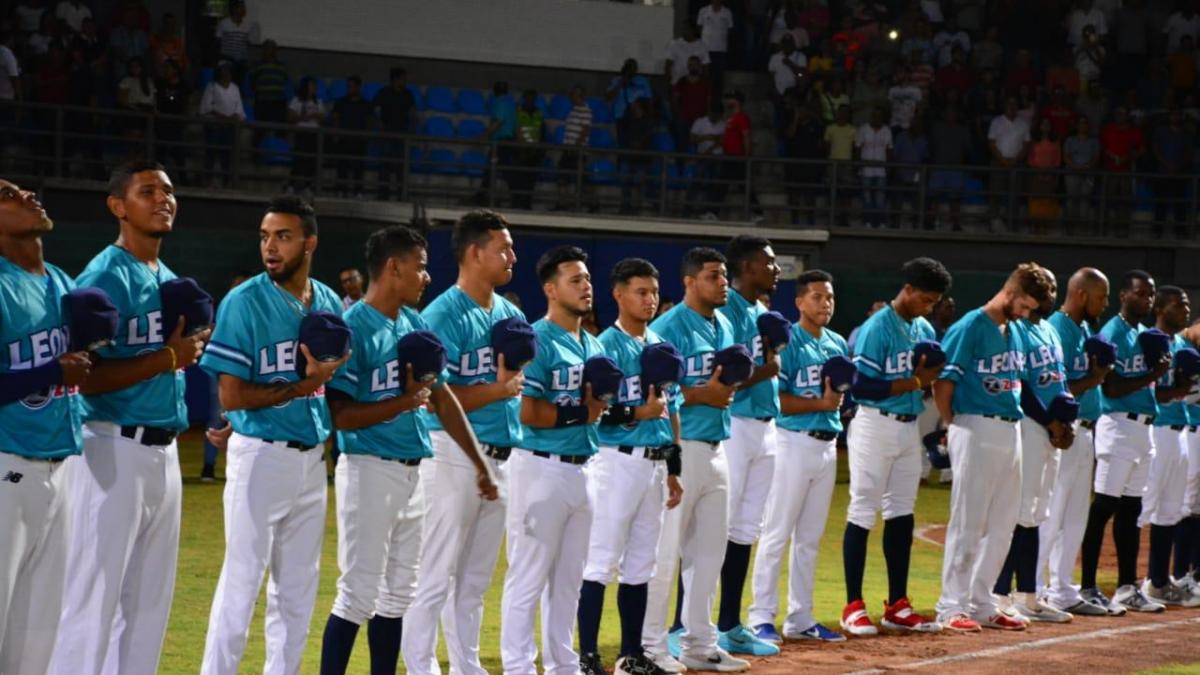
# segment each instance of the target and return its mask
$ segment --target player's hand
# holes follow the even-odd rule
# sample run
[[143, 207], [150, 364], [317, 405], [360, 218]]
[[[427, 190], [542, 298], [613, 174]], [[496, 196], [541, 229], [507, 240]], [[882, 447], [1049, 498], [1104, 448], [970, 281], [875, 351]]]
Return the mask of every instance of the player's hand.
[[1159, 379], [1169, 371], [1171, 366], [1171, 356], [1164, 354], [1153, 367], [1152, 370], [1155, 380]]
[[504, 355], [500, 353], [497, 358], [496, 368], [497, 372], [497, 383], [501, 388], [502, 394], [501, 398], [503, 399], [519, 397], [522, 393], [524, 382], [524, 375], [522, 370], [510, 370], [506, 367]]
[[667, 485], [668, 495], [666, 503], [666, 507], [668, 510], [676, 507], [681, 501], [683, 494], [683, 489], [678, 476], [667, 475]]
[[484, 470], [477, 473], [476, 483], [479, 491], [479, 495], [486, 501], [493, 501], [499, 498], [499, 488], [490, 470]]
[[759, 372], [763, 373], [768, 378], [777, 377], [781, 371], [781, 358], [777, 352], [771, 351], [765, 359], [764, 365], [759, 368]]
[[585, 386], [585, 392], [584, 403], [588, 410], [587, 424], [591, 424], [596, 423], [604, 412], [609, 406], [609, 402], [593, 397], [591, 384], [587, 383]]
[[410, 363], [406, 365], [406, 381], [404, 389], [404, 394], [400, 397], [405, 402], [401, 404], [403, 413], [426, 406], [430, 399], [431, 392], [429, 383], [424, 383], [416, 381], [413, 376], [413, 365]]
[[1115, 364], [1111, 364], [1107, 366], [1101, 366], [1095, 357], [1089, 357], [1089, 373], [1088, 377], [1093, 381], [1099, 383], [1103, 381], [1112, 370]]
[[226, 451], [229, 439], [233, 431], [230, 423], [226, 422], [225, 426], [220, 428], [210, 428], [205, 430], [205, 436], [209, 443], [215, 447], [220, 451]]
[[824, 405], [824, 409], [828, 411], [835, 411], [839, 410], [843, 402], [844, 394], [837, 391], [831, 386], [831, 379], [827, 377], [824, 382], [825, 386], [822, 401]]
[[211, 334], [211, 329], [207, 328], [189, 336], [183, 336], [185, 322], [184, 318], [180, 317], [174, 331], [166, 344], [168, 348], [172, 349], [175, 355], [175, 369], [180, 370], [195, 364], [202, 354], [206, 343]]
[[351, 354], [349, 350], [341, 357], [333, 361], [320, 361], [313, 356], [307, 345], [301, 343], [300, 348], [307, 361], [304, 382], [312, 389], [307, 393], [311, 393], [331, 380], [338, 368], [347, 362]]
[[85, 351], [65, 353], [58, 358], [58, 362], [63, 371], [61, 384], [68, 386], [80, 386], [90, 377], [91, 361], [90, 355]]
[[667, 417], [667, 404], [665, 394], [659, 392], [652, 383], [648, 388], [645, 403], [635, 409], [635, 419], [640, 420], [650, 420], [663, 418]]
[[723, 368], [722, 366], [717, 366], [708, 380], [703, 387], [706, 392], [707, 402], [710, 406], [723, 409], [728, 407], [732, 403], [736, 387], [725, 384], [719, 379]]
[[924, 386], [930, 386], [933, 381], [937, 378], [944, 367], [945, 363], [937, 366], [926, 366], [927, 356], [922, 356], [914, 371], [914, 376], [917, 377]]

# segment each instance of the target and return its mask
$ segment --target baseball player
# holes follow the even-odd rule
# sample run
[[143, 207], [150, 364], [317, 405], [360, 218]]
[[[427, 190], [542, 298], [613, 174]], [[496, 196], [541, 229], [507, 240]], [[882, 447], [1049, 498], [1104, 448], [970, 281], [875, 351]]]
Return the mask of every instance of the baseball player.
[[1004, 630], [1024, 630], [1026, 623], [1000, 612], [991, 591], [1004, 563], [1019, 516], [1022, 454], [1018, 422], [1022, 417], [1020, 394], [1027, 372], [1028, 341], [1018, 322], [1040, 306], [1052, 306], [1053, 281], [1049, 274], [1033, 262], [1019, 265], [998, 293], [984, 305], [966, 314], [948, 330], [944, 342], [947, 364], [934, 385], [934, 397], [947, 428], [947, 445], [954, 472], [942, 575], [942, 594], [937, 604], [938, 618], [948, 631], [977, 633], [981, 625]]
[[110, 175], [107, 207], [119, 223], [120, 235], [87, 265], [76, 281], [79, 285], [101, 288], [111, 297], [121, 316], [114, 344], [101, 349], [91, 375], [82, 388], [88, 413], [82, 457], [68, 462], [72, 531], [62, 617], [51, 672], [64, 675], [82, 673], [155, 673], [173, 596], [181, 511], [181, 479], [175, 435], [187, 428], [184, 369], [197, 361], [210, 334], [208, 329], [184, 336], [184, 322], [164, 326], [160, 286], [176, 276], [158, 257], [163, 239], [172, 231], [177, 205], [171, 180], [159, 164], [138, 160], [118, 166]]
[[868, 615], [862, 596], [862, 582], [866, 560], [868, 535], [880, 510], [884, 519], [883, 547], [888, 571], [889, 595], [884, 608], [883, 627], [898, 631], [937, 632], [942, 628], [935, 622], [914, 612], [906, 593], [914, 524], [913, 512], [921, 471], [923, 448], [916, 421], [923, 409], [922, 392], [940, 372], [941, 364], [934, 366], [912, 356], [916, 343], [934, 338], [934, 330], [925, 318], [950, 286], [952, 277], [937, 260], [918, 257], [903, 264], [904, 286], [891, 302], [868, 319], [859, 330], [854, 360], [860, 375], [852, 393], [860, 406], [847, 434], [851, 493], [842, 548], [848, 601], [841, 618], [841, 627], [852, 636], [871, 636], [879, 632]]
[[427, 425], [421, 409], [428, 402], [476, 469], [478, 494], [495, 500], [496, 487], [460, 406], [445, 384], [445, 371], [429, 373], [429, 379], [414, 379], [418, 353], [397, 353], [406, 347], [406, 335], [436, 353], [441, 345], [414, 332], [427, 330], [415, 308], [429, 282], [426, 239], [407, 227], [393, 226], [374, 232], [366, 242], [366, 262], [371, 282], [364, 297], [343, 314], [353, 334], [350, 358], [330, 383], [327, 394], [331, 415], [341, 440], [342, 456], [335, 469], [335, 489], [337, 501], [339, 578], [337, 596], [325, 628], [320, 672], [344, 674], [359, 627], [367, 619], [372, 673], [395, 673], [398, 664], [404, 614], [414, 594], [421, 546], [422, 489], [418, 466], [433, 455]]
[[[643, 641], [648, 655], [666, 672], [680, 672], [686, 669], [732, 672], [748, 669], [749, 662], [734, 657], [719, 646], [716, 628], [711, 622], [712, 604], [726, 548], [728, 529], [728, 474], [723, 443], [730, 435], [730, 410], [736, 387], [721, 381], [722, 368], [714, 365], [715, 353], [734, 345], [732, 324], [717, 309], [726, 304], [728, 287], [724, 255], [710, 248], [694, 248], [685, 255], [681, 267], [685, 289], [684, 300], [655, 320], [650, 329], [677, 347], [685, 361], [685, 375], [681, 385], [683, 400], [680, 410], [683, 499], [678, 507], [667, 512], [660, 541], [655, 571], [649, 587], [649, 601]], [[679, 657], [669, 654], [665, 625], [669, 594], [674, 581], [677, 559], [681, 561], [684, 592], [682, 615], [684, 629], [677, 634]]]
[[588, 487], [594, 512], [578, 610], [581, 671], [587, 675], [603, 675], [604, 669], [597, 650], [605, 587], [619, 574], [617, 597], [621, 621], [621, 648], [615, 671], [619, 675], [651, 675], [663, 672], [643, 652], [642, 639], [650, 579], [653, 574], [664, 510], [677, 506], [683, 493], [679, 482], [678, 393], [675, 387], [665, 391], [643, 377], [642, 360], [646, 346], [662, 343], [662, 338], [648, 328], [658, 304], [658, 271], [651, 263], [638, 257], [620, 260], [611, 272], [612, 292], [618, 306], [618, 319], [598, 337], [605, 353], [615, 361], [625, 377], [620, 393], [598, 425], [599, 452], [589, 468]]
[[[1021, 407], [1024, 415], [1019, 424], [1021, 457], [1020, 494], [1018, 518], [1006, 559], [993, 589], [998, 610], [1009, 617], [1023, 621], [1070, 622], [1071, 614], [1040, 602], [1037, 591], [1037, 565], [1039, 554], [1039, 528], [1046, 518], [1052, 489], [1057, 479], [1061, 450], [1073, 444], [1073, 427], [1054, 417], [1052, 405], [1056, 398], [1069, 396], [1062, 344], [1055, 328], [1045, 319], [1052, 314], [1057, 294], [1057, 282], [1051, 271], [1041, 268], [1051, 285], [1047, 300], [1029, 313], [1029, 318], [1015, 321], [1013, 327], [1021, 333], [1026, 351], [1026, 378], [1020, 390]], [[1015, 573], [1017, 592], [1012, 596], [1012, 585]]]
[[823, 367], [832, 357], [849, 355], [845, 340], [827, 327], [835, 310], [833, 276], [821, 270], [809, 270], [798, 276], [796, 303], [801, 318], [792, 328], [790, 341], [781, 354], [779, 437], [772, 496], [767, 506], [765, 531], [756, 553], [752, 586], [754, 599], [749, 611], [749, 620], [759, 638], [780, 638], [774, 624], [778, 606], [778, 583], [785, 550], [791, 540], [788, 579], [788, 605], [783, 627], [783, 638], [841, 642], [846, 638], [816, 622], [813, 613], [813, 592], [817, 550], [825, 528], [836, 476], [836, 439], [842, 427], [839, 413], [843, 395], [824, 374]]
[[775, 290], [780, 273], [771, 244], [766, 238], [750, 235], [738, 235], [729, 242], [725, 252], [733, 287], [726, 304], [718, 309], [732, 326], [734, 343], [745, 345], [756, 362], [751, 378], [736, 391], [731, 411], [730, 437], [725, 447], [729, 481], [729, 537], [720, 576], [720, 602], [718, 616], [719, 645], [727, 652], [769, 657], [779, 653], [779, 647], [758, 637], [741, 623], [741, 601], [751, 556], [751, 549], [763, 528], [763, 516], [772, 482], [777, 433], [774, 420], [779, 414], [778, 378], [780, 361], [776, 352], [765, 349], [756, 322], [757, 317], [769, 310], [757, 299]]
[[[1140, 516], [1138, 522], [1139, 527], [1150, 526], [1150, 545], [1147, 576], [1140, 590], [1151, 600], [1160, 604], [1190, 607], [1200, 606], [1200, 595], [1194, 594], [1190, 586], [1173, 584], [1170, 575], [1170, 557], [1174, 542], [1176, 526], [1183, 517], [1185, 492], [1187, 485], [1187, 430], [1191, 423], [1187, 405], [1182, 399], [1192, 389], [1192, 374], [1181, 372], [1181, 364], [1176, 363], [1156, 382], [1155, 395], [1159, 410], [1154, 420], [1149, 472]], [[1157, 288], [1153, 310], [1157, 328], [1171, 337], [1170, 351], [1172, 356], [1190, 345], [1180, 333], [1186, 328], [1190, 317], [1189, 297], [1180, 287], [1164, 285]]]
[[[1186, 398], [1190, 425], [1185, 436], [1187, 443], [1187, 481], [1182, 512], [1183, 517], [1176, 530], [1173, 570], [1176, 583], [1188, 586], [1194, 595], [1200, 593], [1200, 583], [1197, 579], [1200, 567], [1197, 563], [1200, 556], [1200, 434], [1197, 429], [1200, 422], [1200, 405], [1195, 401], [1200, 400], [1200, 387], [1194, 387]], [[1182, 332], [1190, 347], [1200, 349], [1200, 318]]]
[[421, 465], [422, 483], [426, 495], [423, 525], [423, 547], [415, 596], [405, 615], [407, 619], [402, 638], [402, 653], [408, 673], [427, 675], [440, 672], [436, 658], [437, 628], [441, 621], [452, 672], [468, 675], [484, 675], [479, 658], [479, 637], [483, 611], [483, 598], [490, 584], [504, 532], [508, 458], [521, 437], [519, 397], [525, 380], [518, 364], [508, 364], [493, 350], [491, 334], [496, 322], [525, 316], [494, 290], [510, 282], [516, 260], [512, 239], [503, 216], [489, 210], [475, 210], [462, 216], [453, 227], [452, 244], [459, 267], [458, 281], [429, 304], [421, 316], [447, 349], [447, 385], [463, 407], [499, 487], [499, 498], [491, 501], [480, 498], [476, 489], [478, 473], [463, 450], [435, 418], [429, 420], [433, 457]]
[[[1102, 414], [1096, 424], [1095, 439], [1096, 468], [1094, 482], [1095, 496], [1090, 507], [1082, 547], [1082, 594], [1084, 599], [1113, 613], [1123, 613], [1120, 608], [1146, 612], [1162, 611], [1164, 606], [1147, 598], [1137, 585], [1136, 561], [1140, 543], [1137, 523], [1141, 510], [1152, 444], [1152, 423], [1158, 412], [1153, 385], [1170, 368], [1170, 354], [1164, 354], [1154, 363], [1147, 359], [1138, 337], [1143, 330], [1140, 321], [1149, 317], [1155, 292], [1155, 282], [1145, 271], [1133, 270], [1123, 274], [1119, 287], [1120, 312], [1105, 324], [1099, 334], [1117, 347], [1117, 358], [1114, 369], [1106, 377], [1102, 387]], [[1113, 534], [1118, 561], [1118, 589], [1111, 601], [1097, 588], [1096, 576], [1103, 535], [1110, 518], [1114, 519]]]
[[1084, 267], [1069, 278], [1065, 299], [1059, 311], [1046, 320], [1057, 331], [1062, 348], [1069, 392], [1078, 400], [1080, 408], [1072, 445], [1061, 453], [1059, 469], [1050, 498], [1047, 518], [1039, 527], [1039, 553], [1038, 572], [1049, 569], [1042, 597], [1047, 605], [1076, 615], [1101, 616], [1109, 614], [1106, 608], [1084, 601], [1077, 586], [1072, 584], [1072, 577], [1083, 536], [1091, 488], [1094, 457], [1093, 436], [1096, 421], [1100, 415], [1100, 386], [1112, 368], [1089, 354], [1085, 346], [1092, 335], [1092, 327], [1108, 307], [1109, 283], [1104, 274], [1097, 269]]
[[57, 267], [43, 260], [42, 238], [54, 225], [32, 192], [0, 178], [0, 370], [0, 511], [6, 515], [0, 521], [0, 673], [44, 673], [48, 669], [59, 624], [69, 532], [63, 460], [82, 452], [82, 410], [78, 389], [89, 377], [92, 361], [83, 349], [72, 350], [70, 325], [62, 310], [63, 297], [75, 288], [75, 282]]
[[[201, 367], [219, 379], [221, 403], [234, 431], [228, 441], [224, 509], [225, 555], [210, 614], [201, 673], [236, 673], [241, 660], [264, 573], [269, 568], [266, 616], [266, 673], [298, 672], [318, 586], [320, 553], [326, 510], [327, 478], [321, 449], [331, 430], [331, 421], [325, 398], [325, 386], [349, 356], [319, 361], [309, 345], [299, 340], [301, 322], [311, 312], [341, 313], [340, 299], [330, 288], [309, 276], [317, 241], [317, 223], [314, 209], [297, 196], [282, 196], [271, 200], [260, 226], [260, 253], [266, 270], [231, 291], [220, 306], [212, 342], [201, 361]], [[297, 354], [304, 356], [304, 372], [297, 372]]]
[[585, 362], [604, 351], [599, 341], [581, 328], [582, 318], [592, 310], [592, 288], [584, 251], [574, 246], [556, 246], [538, 260], [537, 272], [548, 301], [547, 316], [533, 324], [538, 340], [537, 356], [525, 369], [525, 384], [520, 406], [524, 435], [510, 470], [511, 499], [507, 515], [508, 563], [502, 596], [501, 657], [505, 674], [536, 675], [535, 614], [540, 600], [544, 673], [573, 674], [580, 671], [579, 655], [572, 649], [573, 626], [576, 616], [592, 518], [592, 508], [584, 465], [598, 450], [596, 423], [608, 404], [592, 395], [592, 385], [584, 382]]

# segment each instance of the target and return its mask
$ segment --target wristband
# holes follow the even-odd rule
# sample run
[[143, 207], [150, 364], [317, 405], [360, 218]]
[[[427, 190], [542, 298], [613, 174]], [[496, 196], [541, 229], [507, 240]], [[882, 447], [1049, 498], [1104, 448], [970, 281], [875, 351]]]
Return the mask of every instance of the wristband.
[[914, 374], [913, 379], [916, 380], [918, 390], [923, 389], [924, 387], [922, 380], [918, 376]]
[[606, 426], [616, 426], [628, 424], [634, 422], [636, 418], [636, 408], [626, 405], [612, 404], [600, 418], [599, 423]]
[[666, 453], [666, 460], [667, 471], [669, 476], [680, 476], [682, 465], [681, 454], [681, 448], [677, 443], [673, 443], [665, 447]]
[[168, 372], [174, 372], [177, 368], [177, 355], [174, 349], [169, 344], [163, 348], [170, 354], [171, 360], [171, 364], [170, 368]]
[[587, 422], [588, 410], [586, 406], [556, 406], [556, 419], [554, 425], [555, 428], [560, 428], [576, 426]]

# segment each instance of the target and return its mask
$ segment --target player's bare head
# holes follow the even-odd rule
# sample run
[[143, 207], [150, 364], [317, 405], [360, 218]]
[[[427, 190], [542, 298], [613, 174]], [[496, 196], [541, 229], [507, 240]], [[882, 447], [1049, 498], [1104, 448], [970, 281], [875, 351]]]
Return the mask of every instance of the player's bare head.
[[951, 287], [952, 277], [945, 267], [939, 261], [926, 257], [920, 257], [907, 261], [901, 268], [904, 285], [897, 299], [900, 312], [908, 318], [923, 317], [929, 315], [933, 307]]
[[1118, 289], [1118, 294], [1121, 307], [1121, 313], [1129, 319], [1140, 320], [1148, 316], [1151, 312], [1156, 286], [1154, 280], [1147, 271], [1137, 269], [1126, 271], [1121, 277]]
[[297, 195], [280, 195], [270, 201], [260, 225], [260, 254], [269, 277], [278, 283], [286, 282], [302, 271], [307, 274], [317, 243], [317, 221], [313, 207]]
[[945, 294], [934, 306], [931, 311], [930, 320], [943, 329], [949, 327], [953, 322], [956, 316], [956, 303], [953, 297]]
[[110, 211], [124, 227], [132, 228], [135, 233], [152, 237], [163, 237], [171, 231], [177, 208], [173, 185], [163, 166], [153, 160], [135, 159], [123, 162], [114, 168], [109, 176], [107, 205]]
[[726, 247], [725, 253], [728, 273], [740, 284], [739, 288], [748, 287], [755, 294], [774, 292], [780, 273], [775, 254], [769, 240], [763, 237], [752, 235], [737, 235], [730, 240]]
[[797, 279], [797, 293], [795, 303], [802, 319], [823, 327], [827, 325], [832, 318], [835, 307], [834, 280], [833, 275], [823, 270], [815, 269], [806, 271], [799, 275]]
[[1176, 333], [1187, 327], [1190, 319], [1190, 301], [1188, 295], [1182, 288], [1172, 285], [1164, 285], [1157, 288], [1154, 296], [1153, 309], [1158, 326], [1170, 334]]
[[627, 258], [617, 262], [610, 275], [613, 296], [617, 303], [621, 316], [642, 322], [649, 322], [655, 315], [659, 300], [659, 273], [653, 264], [643, 258]]
[[33, 191], [24, 189], [6, 179], [0, 179], [0, 236], [7, 238], [25, 238], [36, 237], [51, 230], [53, 224]]
[[551, 308], [556, 306], [580, 318], [591, 312], [593, 305], [593, 292], [590, 274], [586, 265], [588, 258], [587, 253], [578, 247], [570, 245], [562, 245], [550, 249], [539, 258], [536, 267], [538, 277]]
[[500, 214], [489, 209], [477, 209], [464, 214], [455, 224], [450, 239], [458, 262], [464, 274], [475, 276], [495, 287], [502, 286], [511, 281], [516, 258], [513, 242], [506, 219]]
[[428, 271], [427, 240], [413, 228], [396, 225], [377, 230], [368, 237], [365, 247], [365, 257], [371, 285], [378, 285], [386, 292], [395, 292], [402, 305], [415, 305], [419, 303], [424, 291], [430, 282]]
[[1076, 271], [1068, 281], [1066, 297], [1064, 304], [1064, 308], [1080, 308], [1083, 313], [1083, 318], [1091, 322], [1096, 321], [1108, 307], [1110, 288], [1108, 278], [1100, 270], [1090, 267], [1085, 267]]
[[718, 250], [706, 247], [697, 247], [688, 251], [683, 258], [681, 269], [685, 291], [685, 302], [689, 299], [709, 309], [726, 305], [727, 300], [728, 286], [726, 259]]
[[344, 293], [348, 296], [354, 299], [360, 298], [363, 293], [363, 284], [364, 280], [362, 275], [358, 268], [354, 267], [348, 267], [343, 269], [339, 273], [339, 283]]
[[1009, 276], [1001, 292], [1005, 297], [1003, 312], [1006, 320], [1025, 319], [1042, 308], [1053, 307], [1056, 290], [1056, 283], [1052, 274], [1035, 262], [1021, 263]]

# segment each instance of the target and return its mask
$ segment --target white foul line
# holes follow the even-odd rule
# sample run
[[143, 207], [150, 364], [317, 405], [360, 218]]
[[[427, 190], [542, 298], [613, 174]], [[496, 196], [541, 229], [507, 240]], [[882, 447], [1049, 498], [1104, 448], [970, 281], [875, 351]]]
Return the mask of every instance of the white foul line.
[[[1200, 617], [1144, 624], [1119, 628], [1113, 628], [1042, 639], [947, 656], [890, 666], [887, 670], [908, 670], [962, 661], [998, 656], [1017, 651], [1047, 647], [1072, 642], [1111, 637], [1128, 634], [1155, 631], [1190, 624], [1200, 623]], [[888, 672], [882, 669], [868, 669], [851, 673], [851, 675], [873, 675]]]
[[927, 533], [939, 528], [944, 528], [945, 524], [934, 524], [932, 525], [927, 525], [917, 529], [914, 533], [915, 538], [926, 543], [933, 545], [939, 548], [944, 548], [944, 543], [929, 537]]

